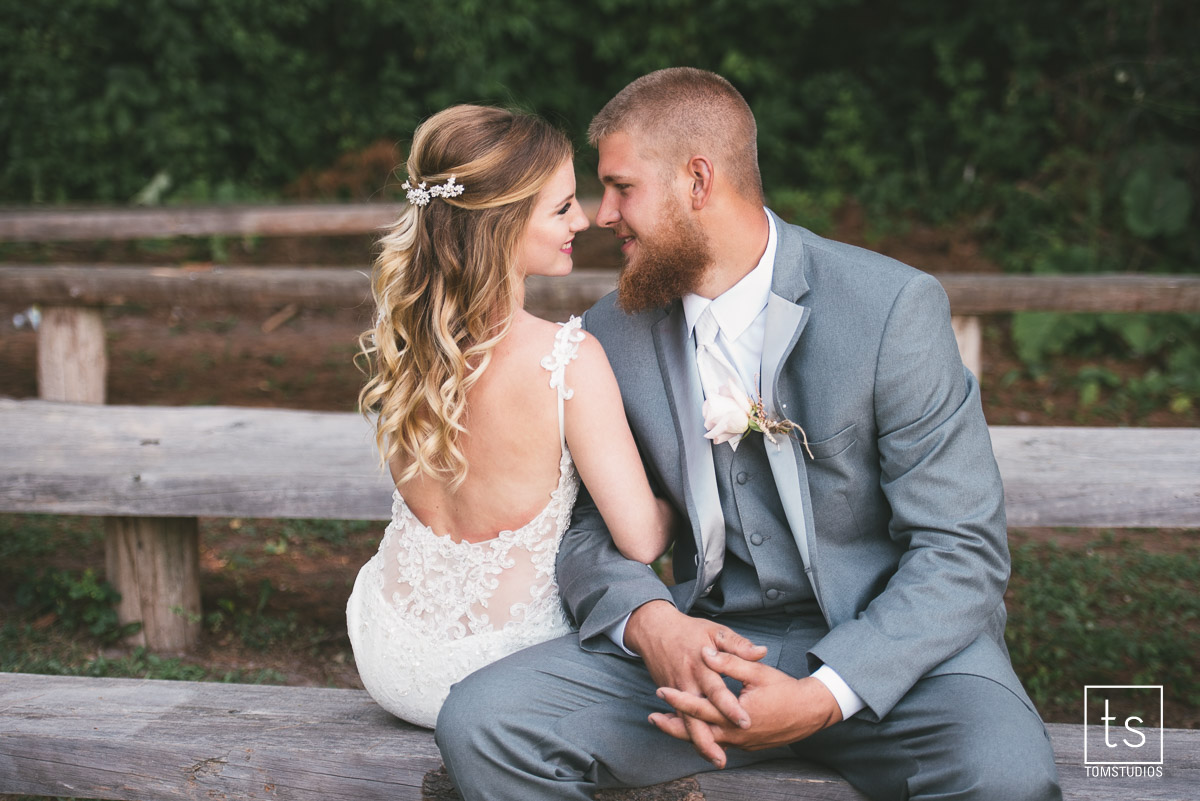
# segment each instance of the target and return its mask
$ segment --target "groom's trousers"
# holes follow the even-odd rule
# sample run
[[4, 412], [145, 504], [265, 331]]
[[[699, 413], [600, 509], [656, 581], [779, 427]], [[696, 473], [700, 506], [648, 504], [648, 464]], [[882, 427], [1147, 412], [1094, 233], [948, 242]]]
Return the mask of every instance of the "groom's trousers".
[[[641, 660], [582, 651], [574, 634], [517, 653], [470, 676], [454, 688], [438, 720], [435, 737], [452, 778], [465, 800], [590, 799], [597, 788], [648, 785], [714, 769], [690, 745], [658, 731], [646, 718], [651, 711], [668, 711]], [[991, 680], [965, 673], [922, 678], [880, 723], [851, 718], [787, 748], [755, 752], [728, 750], [729, 767], [793, 754], [829, 765], [872, 799], [995, 799], [1041, 801], [1061, 798], [1048, 737], [1040, 718], [1013, 692]], [[779, 652], [785, 633], [812, 632], [805, 640], [813, 644], [827, 632], [823, 620], [788, 617], [721, 616], [720, 621], [769, 650], [764, 662], [796, 674], [793, 656]]]

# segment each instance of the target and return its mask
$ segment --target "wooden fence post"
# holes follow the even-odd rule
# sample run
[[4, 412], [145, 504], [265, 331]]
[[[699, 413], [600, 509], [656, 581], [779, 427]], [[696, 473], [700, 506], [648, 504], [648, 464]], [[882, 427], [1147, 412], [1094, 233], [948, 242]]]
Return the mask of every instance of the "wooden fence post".
[[952, 316], [951, 321], [963, 363], [975, 376], [978, 381], [982, 383], [982, 367], [981, 363], [982, 341], [980, 317], [975, 316]]
[[142, 645], [155, 652], [182, 653], [195, 646], [200, 629], [199, 542], [198, 519], [193, 517], [122, 517], [105, 518], [107, 578], [122, 593], [117, 616], [122, 623], [142, 621], [142, 630], [128, 639], [129, 644]]
[[107, 365], [105, 335], [100, 308], [59, 306], [45, 309], [38, 330], [37, 363], [39, 394], [44, 400], [84, 403], [105, 403]]
[[[141, 621], [143, 628], [128, 641], [162, 653], [182, 653], [195, 645], [199, 631], [200, 610], [198, 541], [198, 518], [122, 517], [105, 518], [107, 579], [122, 596], [116, 610], [120, 624]], [[101, 308], [84, 306], [51, 306], [45, 309], [38, 330], [38, 372], [39, 394], [45, 400], [74, 403], [104, 404], [106, 396], [106, 344]]]

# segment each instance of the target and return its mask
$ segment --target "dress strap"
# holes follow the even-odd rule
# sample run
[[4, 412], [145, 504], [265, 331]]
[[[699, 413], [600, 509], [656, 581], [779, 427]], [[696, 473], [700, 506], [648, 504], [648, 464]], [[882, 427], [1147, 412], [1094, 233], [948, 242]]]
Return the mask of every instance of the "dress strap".
[[577, 358], [580, 344], [584, 339], [584, 334], [581, 328], [582, 322], [581, 318], [573, 315], [566, 323], [560, 323], [561, 328], [555, 335], [555, 342], [553, 351], [542, 359], [540, 365], [551, 373], [549, 383], [551, 388], [557, 389], [558, 399], [558, 417], [561, 449], [565, 452], [567, 448], [565, 436], [564, 401], [571, 398], [574, 393], [565, 383], [565, 369], [568, 363]]

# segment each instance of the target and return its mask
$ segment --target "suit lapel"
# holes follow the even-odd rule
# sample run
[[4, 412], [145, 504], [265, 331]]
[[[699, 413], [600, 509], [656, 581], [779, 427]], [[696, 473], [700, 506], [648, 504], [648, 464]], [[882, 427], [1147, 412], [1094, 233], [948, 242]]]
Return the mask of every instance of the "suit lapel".
[[[761, 389], [764, 407], [769, 415], [779, 418], [788, 417], [790, 410], [780, 405], [779, 390], [784, 366], [799, 340], [811, 316], [811, 308], [800, 305], [798, 300], [809, 291], [803, 268], [803, 243], [798, 231], [775, 217], [779, 237], [774, 268], [771, 293], [768, 299], [761, 372]], [[809, 578], [812, 583], [811, 539], [814, 530], [809, 489], [803, 451], [791, 436], [775, 436], [776, 444], [765, 442], [765, 449], [783, 508]], [[819, 603], [821, 593], [813, 582]]]
[[703, 437], [706, 431], [702, 414], [702, 390], [696, 363], [694, 344], [689, 336], [682, 304], [677, 302], [669, 315], [654, 325], [653, 332], [656, 350], [668, 388], [668, 398], [677, 426], [682, 451], [683, 487], [696, 541], [697, 578], [692, 601], [714, 581], [722, 566], [725, 547], [725, 526], [719, 498], [714, 462], [710, 442]]

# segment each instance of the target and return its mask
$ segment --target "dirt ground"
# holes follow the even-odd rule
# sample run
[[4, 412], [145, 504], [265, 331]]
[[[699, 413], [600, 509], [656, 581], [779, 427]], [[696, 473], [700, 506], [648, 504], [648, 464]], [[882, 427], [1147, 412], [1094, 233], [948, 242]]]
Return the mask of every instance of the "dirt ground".
[[[268, 333], [261, 326], [276, 310], [237, 315], [184, 308], [121, 308], [105, 310], [109, 363], [108, 404], [159, 405], [209, 404], [353, 411], [362, 376], [353, 364], [357, 336], [368, 323], [367, 309], [307, 308]], [[198, 650], [188, 658], [215, 672], [273, 670], [289, 684], [360, 687], [346, 640], [343, 606], [358, 568], [372, 554], [383, 528], [372, 523], [322, 537], [296, 534], [285, 521], [202, 520], [204, 613], [224, 612], [223, 624], [209, 627]], [[1036, 377], [1021, 367], [1009, 343], [1007, 319], [997, 317], [985, 323], [982, 384], [986, 417], [992, 424], [1194, 426], [1200, 423], [1195, 409], [1179, 414], [1160, 408], [1138, 416], [1105, 408], [1081, 409], [1073, 377], [1082, 364], [1065, 361]], [[4, 246], [0, 260], [16, 263], [180, 263], [210, 259], [216, 249], [231, 264], [343, 264], [362, 268], [370, 259], [370, 239], [357, 237], [325, 240], [211, 241], [155, 246], [120, 244], [43, 247]], [[840, 220], [839, 237], [865, 244], [933, 272], [996, 272], [965, 234], [914, 228], [901, 237], [868, 242], [861, 217], [851, 211]], [[9, 322], [24, 309], [0, 299], [0, 397], [36, 398], [35, 332]], [[577, 263], [614, 268], [620, 259], [608, 233], [592, 230], [580, 240]], [[66, 568], [103, 565], [103, 545], [99, 544], [55, 557], [55, 566]], [[255, 617], [266, 619], [265, 647], [251, 647], [235, 628], [236, 620], [253, 627]], [[1105, 364], [1119, 375], [1133, 375], [1142, 367], [1113, 358]], [[1036, 529], [1019, 536], [1038, 538]]]

